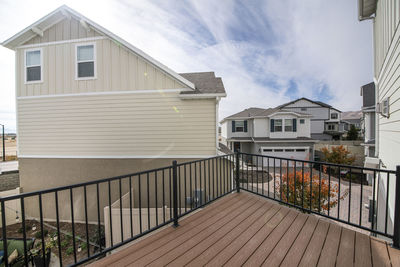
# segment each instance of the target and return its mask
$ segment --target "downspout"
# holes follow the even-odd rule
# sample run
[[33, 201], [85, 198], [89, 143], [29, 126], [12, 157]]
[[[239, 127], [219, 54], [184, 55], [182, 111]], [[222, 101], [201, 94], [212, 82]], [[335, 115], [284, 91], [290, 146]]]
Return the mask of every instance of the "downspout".
[[216, 97], [216, 112], [215, 110], [216, 114], [215, 116], [216, 120], [216, 155], [218, 155], [218, 151], [219, 145], [218, 146], [219, 141], [218, 143], [219, 131], [219, 102], [221, 99], [221, 97]]

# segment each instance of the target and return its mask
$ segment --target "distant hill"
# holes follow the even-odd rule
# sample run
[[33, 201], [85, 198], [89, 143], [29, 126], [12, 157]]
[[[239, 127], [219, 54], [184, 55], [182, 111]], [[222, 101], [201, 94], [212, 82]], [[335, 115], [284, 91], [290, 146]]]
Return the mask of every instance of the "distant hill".
[[361, 110], [359, 111], [352, 111], [342, 112], [342, 114], [341, 119], [344, 120], [358, 119], [362, 118], [362, 112]]

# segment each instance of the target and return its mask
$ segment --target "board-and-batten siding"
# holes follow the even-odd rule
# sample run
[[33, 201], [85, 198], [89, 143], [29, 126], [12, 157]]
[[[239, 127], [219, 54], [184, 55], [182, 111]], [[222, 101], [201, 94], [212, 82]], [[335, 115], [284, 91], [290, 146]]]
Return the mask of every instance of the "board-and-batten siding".
[[185, 86], [161, 70], [125, 48], [109, 39], [92, 40], [96, 45], [96, 62], [97, 70], [96, 79], [80, 80], [75, 79], [76, 73], [75, 46], [81, 42], [47, 45], [42, 46], [43, 60], [43, 83], [25, 84], [24, 65], [24, 58], [25, 49], [21, 48], [17, 50], [17, 62], [19, 71], [17, 73], [17, 96], [30, 96], [79, 93], [109, 91], [144, 90], [185, 88]]
[[70, 96], [26, 99], [18, 99], [19, 139], [20, 156], [29, 155], [44, 156], [48, 155], [59, 156], [84, 156], [117, 157], [188, 155], [202, 155], [206, 156], [215, 155], [215, 135], [216, 129], [215, 100], [180, 100], [176, 92], [161, 93]]
[[62, 20], [43, 32], [43, 36], [36, 36], [24, 43], [26, 45], [42, 43], [59, 41], [86, 38], [94, 37], [103, 35], [92, 29], [88, 30], [83, 27], [77, 19], [71, 18], [70, 19], [66, 18], [60, 17]]

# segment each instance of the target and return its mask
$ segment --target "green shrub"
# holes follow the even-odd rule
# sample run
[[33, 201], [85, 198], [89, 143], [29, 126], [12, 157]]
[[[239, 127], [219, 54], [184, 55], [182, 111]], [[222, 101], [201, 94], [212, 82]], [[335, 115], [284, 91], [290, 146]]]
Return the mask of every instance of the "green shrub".
[[66, 250], [66, 254], [69, 255], [71, 255], [72, 254], [74, 250], [73, 251], [73, 247], [68, 247]]

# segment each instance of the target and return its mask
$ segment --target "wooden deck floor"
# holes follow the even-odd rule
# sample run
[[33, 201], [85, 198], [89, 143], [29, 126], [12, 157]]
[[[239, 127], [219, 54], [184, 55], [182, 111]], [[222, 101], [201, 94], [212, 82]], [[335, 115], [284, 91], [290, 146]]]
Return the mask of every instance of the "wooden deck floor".
[[124, 249], [94, 263], [93, 266], [184, 266], [219, 266], [223, 265], [230, 266], [327, 266], [400, 266], [400, 250], [393, 249], [387, 244], [377, 239], [342, 227], [333, 222], [310, 215], [305, 214], [255, 195], [244, 192], [229, 195], [213, 203], [198, 213], [181, 220], [178, 228], [169, 227], [150, 236]]

